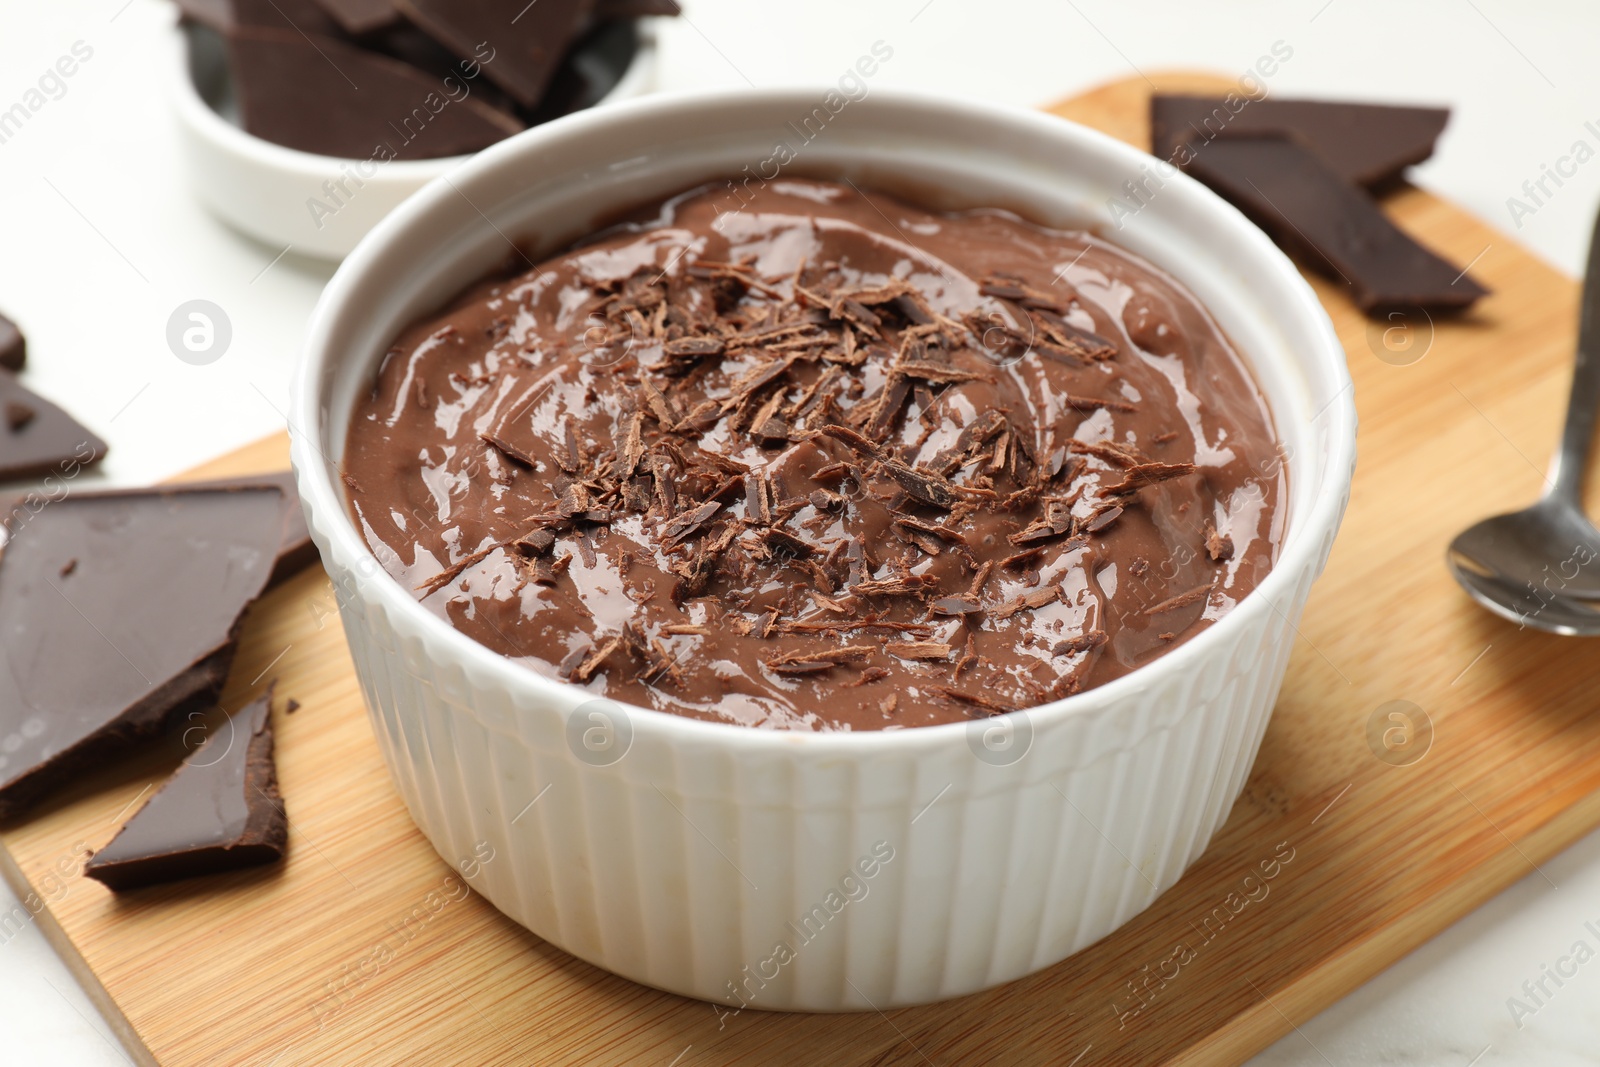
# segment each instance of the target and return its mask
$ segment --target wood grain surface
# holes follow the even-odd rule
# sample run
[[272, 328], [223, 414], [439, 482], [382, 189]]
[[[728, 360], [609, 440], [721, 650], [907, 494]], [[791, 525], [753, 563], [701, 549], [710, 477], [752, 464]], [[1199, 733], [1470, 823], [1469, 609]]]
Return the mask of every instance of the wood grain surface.
[[[234, 709], [272, 679], [301, 710], [275, 712], [280, 776], [291, 824], [290, 854], [283, 866], [117, 896], [71, 872], [82, 847], [103, 846], [128, 810], [178, 762], [176, 744], [95, 780], [0, 836], [42, 904], [37, 920], [76, 956], [90, 985], [151, 1061], [165, 1065], [636, 1064], [942, 1065], [1233, 1063], [1262, 1048], [1600, 823], [1600, 661], [1589, 644], [1515, 628], [1471, 606], [1441, 565], [1448, 537], [1475, 518], [1528, 503], [1539, 493], [1565, 397], [1576, 324], [1576, 285], [1505, 237], [1437, 197], [1406, 187], [1385, 202], [1397, 222], [1495, 290], [1470, 315], [1449, 321], [1373, 325], [1357, 314], [1337, 284], [1314, 280], [1347, 349], [1361, 419], [1360, 462], [1346, 524], [1306, 612], [1281, 698], [1246, 790], [1210, 849], [1173, 889], [1120, 931], [1050, 970], [990, 992], [930, 1007], [836, 1017], [749, 1012], [720, 1019], [713, 1007], [637, 986], [572, 959], [498, 915], [421, 838], [392, 789], [366, 718], [325, 577], [306, 573], [255, 605], [224, 704]], [[1149, 84], [1140, 79], [1100, 89], [1055, 110], [1143, 145]], [[285, 466], [287, 448], [276, 438], [193, 472], [204, 477]], [[1380, 759], [1394, 700], [1421, 708], [1433, 730]], [[1175, 75], [1155, 79], [1165, 87], [1215, 87], [1213, 79]]]

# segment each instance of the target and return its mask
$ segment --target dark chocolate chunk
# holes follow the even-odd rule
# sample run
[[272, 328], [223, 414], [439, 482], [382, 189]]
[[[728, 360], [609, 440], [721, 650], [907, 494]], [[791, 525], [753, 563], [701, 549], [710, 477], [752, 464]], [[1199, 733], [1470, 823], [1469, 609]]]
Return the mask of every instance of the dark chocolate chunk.
[[[399, 17], [396, 11], [396, 22], [361, 37], [359, 42], [362, 47], [397, 60], [416, 69], [434, 81], [436, 88], [451, 96], [469, 95], [496, 110], [508, 114], [516, 114], [516, 105], [509, 97], [482, 76], [481, 65], [477, 60], [463, 60], [421, 30]], [[526, 121], [526, 116], [518, 116], [521, 121]]]
[[315, 0], [316, 4], [346, 32], [355, 35], [367, 34], [394, 25], [401, 17], [390, 0]]
[[106, 454], [108, 447], [105, 442], [85, 428], [60, 408], [27, 389], [8, 372], [0, 370], [0, 411], [5, 412], [0, 424], [0, 482], [51, 475], [71, 477], [84, 467], [95, 463]]
[[226, 490], [169, 489], [68, 496], [50, 503], [13, 528], [0, 559], [0, 736], [0, 819], [18, 816], [45, 793], [144, 737], [215, 703], [231, 664], [243, 610], [260, 594], [272, 571], [282, 537], [282, 494], [274, 488]]
[[223, 479], [181, 483], [177, 488], [190, 489], [230, 489], [275, 487], [282, 493], [282, 533], [275, 565], [267, 587], [273, 588], [321, 560], [318, 551], [312, 540], [298, 496], [294, 474], [290, 470], [253, 475], [246, 475]]
[[1265, 135], [1218, 138], [1192, 160], [1189, 171], [1241, 209], [1281, 244], [1350, 287], [1353, 300], [1364, 311], [1398, 308], [1460, 309], [1488, 292], [1458, 268], [1423, 247], [1391, 223], [1368, 194], [1345, 181], [1305, 145], [1285, 137]]
[[1406, 167], [1428, 159], [1449, 117], [1449, 109], [1326, 101], [1269, 99], [1244, 101], [1245, 97], [1233, 96], [1234, 111], [1223, 98], [1183, 95], [1155, 94], [1151, 101], [1152, 153], [1184, 167], [1190, 154], [1204, 154], [1213, 140], [1240, 134], [1290, 134], [1298, 136], [1344, 180], [1372, 188], [1392, 182]]
[[490, 0], [395, 0], [395, 4], [409, 20], [463, 59], [482, 62], [484, 75], [526, 109], [538, 107], [568, 48], [591, 13], [596, 0], [541, 0], [513, 13], [511, 5]]
[[472, 153], [524, 128], [521, 121], [471, 96], [451, 99], [444, 85], [405, 63], [327, 37], [269, 29], [240, 29], [229, 36], [229, 49], [243, 125], [252, 134], [291, 148], [334, 157], [417, 159]]
[[288, 826], [276, 776], [269, 693], [229, 717], [184, 762], [163, 787], [87, 863], [83, 872], [117, 891], [278, 861], [287, 845]]
[[16, 372], [23, 370], [26, 359], [26, 342], [25, 337], [19, 327], [7, 317], [0, 315], [0, 368]]
[[279, 30], [299, 35], [338, 37], [341, 31], [339, 24], [314, 0], [228, 0], [233, 22], [228, 28], [229, 33], [243, 28]]
[[615, 88], [628, 71], [639, 49], [639, 35], [632, 21], [596, 21], [592, 29], [582, 35], [571, 45], [536, 108], [521, 110], [522, 117], [532, 126], [596, 104]]

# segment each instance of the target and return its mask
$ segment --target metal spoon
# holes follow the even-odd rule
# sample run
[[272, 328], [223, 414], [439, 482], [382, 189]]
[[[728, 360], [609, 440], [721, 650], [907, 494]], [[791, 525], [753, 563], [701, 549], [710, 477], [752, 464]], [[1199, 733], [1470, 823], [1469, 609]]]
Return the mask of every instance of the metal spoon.
[[1563, 435], [1541, 501], [1527, 509], [1486, 519], [1460, 533], [1448, 548], [1447, 562], [1453, 576], [1474, 599], [1491, 611], [1518, 624], [1560, 634], [1589, 636], [1600, 635], [1600, 531], [1585, 515], [1581, 497], [1586, 463], [1600, 400], [1600, 221], [1598, 217], [1589, 253], [1582, 298], [1580, 330], [1575, 369]]

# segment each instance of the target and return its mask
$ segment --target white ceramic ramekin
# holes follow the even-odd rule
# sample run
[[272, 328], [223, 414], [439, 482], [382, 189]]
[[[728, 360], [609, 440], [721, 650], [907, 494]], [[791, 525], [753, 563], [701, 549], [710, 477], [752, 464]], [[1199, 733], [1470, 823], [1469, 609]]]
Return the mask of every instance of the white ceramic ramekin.
[[[603, 968], [650, 985], [736, 1007], [837, 1011], [914, 1004], [981, 990], [1047, 966], [1100, 938], [1146, 907], [1200, 855], [1242, 788], [1277, 694], [1308, 589], [1324, 563], [1349, 495], [1356, 421], [1342, 349], [1312, 290], [1262, 233], [1205, 188], [1176, 174], [1118, 230], [1107, 203], [1152, 160], [1111, 138], [1042, 114], [883, 91], [847, 105], [808, 143], [800, 140], [824, 93], [766, 91], [659, 96], [564, 119], [493, 147], [403, 204], [371, 233], [331, 280], [314, 315], [293, 404], [293, 457], [311, 527], [333, 581], [376, 733], [411, 815], [452, 865], [492, 849], [472, 884], [498, 907], [543, 938]], [[353, 401], [371, 386], [377, 361], [401, 328], [507, 260], [509, 236], [535, 254], [554, 250], [619, 210], [724, 175], [770, 174], [780, 141], [797, 156], [782, 170], [918, 191], [949, 203], [1008, 205], [1048, 224], [1093, 226], [1177, 275], [1209, 307], [1246, 356], [1270, 402], [1289, 460], [1288, 531], [1276, 569], [1229, 616], [1159, 660], [1106, 686], [1002, 720], [884, 732], [815, 735], [747, 729], [608, 704], [491, 653], [434, 615], [379, 569], [346, 511], [337, 470]]]
[[[225, 55], [216, 36], [197, 38], [181, 26], [174, 28], [167, 95], [177, 118], [181, 144], [194, 193], [214, 214], [243, 233], [276, 247], [288, 245], [298, 254], [337, 260], [348, 254], [374, 225], [407, 197], [470, 157], [457, 156], [411, 161], [341, 159], [287, 148], [250, 135], [206, 101], [208, 97], [228, 110], [232, 100]], [[626, 73], [596, 107], [644, 95], [655, 89], [658, 68], [657, 19], [636, 20], [638, 48]]]

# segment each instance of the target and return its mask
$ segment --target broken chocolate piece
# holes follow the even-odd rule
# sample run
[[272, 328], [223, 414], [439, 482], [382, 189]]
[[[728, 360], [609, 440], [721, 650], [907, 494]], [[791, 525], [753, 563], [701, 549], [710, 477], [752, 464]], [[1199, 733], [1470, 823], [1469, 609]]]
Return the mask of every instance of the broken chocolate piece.
[[374, 155], [375, 145], [384, 147], [388, 158], [406, 160], [452, 156], [476, 151], [523, 129], [523, 122], [470, 96], [454, 100], [445, 97], [442, 85], [411, 66], [329, 37], [289, 30], [239, 28], [228, 39], [232, 70], [238, 93], [242, 123], [248, 132], [287, 147], [328, 156], [365, 159]]
[[173, 488], [190, 489], [228, 489], [276, 487], [282, 495], [282, 533], [274, 568], [267, 587], [273, 588], [307, 568], [320, 562], [319, 553], [311, 537], [299, 499], [293, 471], [281, 471], [212, 480], [180, 483]]
[[22, 370], [26, 361], [26, 342], [25, 337], [18, 325], [0, 313], [0, 369], [18, 372]]
[[1394, 225], [1366, 193], [1344, 181], [1312, 151], [1297, 141], [1277, 136], [1230, 136], [1213, 141], [1190, 163], [1189, 171], [1241, 209], [1278, 242], [1349, 286], [1356, 305], [1366, 312], [1397, 308], [1462, 309], [1488, 293], [1463, 271], [1426, 249]]
[[163, 489], [65, 497], [47, 505], [14, 531], [0, 559], [0, 725], [0, 736], [10, 739], [0, 757], [0, 819], [18, 816], [48, 791], [129, 744], [215, 702], [231, 664], [242, 613], [267, 585], [282, 537], [282, 496], [275, 487], [231, 490]]
[[389, 0], [315, 0], [316, 4], [328, 15], [347, 33], [360, 36], [394, 25], [400, 20], [400, 14]]
[[[484, 75], [526, 109], [537, 108], [557, 70], [562, 57], [594, 7], [595, 0], [541, 0], [510, 14], [510, 6], [493, 0], [393, 0], [406, 17], [462, 59], [482, 62]], [[492, 49], [493, 61], [485, 62], [486, 48]]]
[[104, 847], [91, 855], [83, 872], [119, 892], [150, 885], [274, 862], [282, 858], [287, 845], [288, 823], [276, 778], [270, 692], [232, 715], [193, 752], [171, 777]]
[[44, 476], [73, 477], [83, 468], [100, 461], [109, 447], [60, 408], [30, 391], [8, 372], [0, 370], [0, 409], [5, 413], [0, 428], [0, 482]]
[[1429, 159], [1450, 115], [1449, 109], [1311, 100], [1223, 98], [1157, 93], [1151, 99], [1152, 154], [1186, 168], [1191, 155], [1203, 154], [1216, 139], [1244, 134], [1296, 135], [1346, 181], [1372, 188], [1392, 183], [1406, 167]]
[[266, 29], [316, 37], [337, 37], [341, 32], [338, 23], [314, 0], [227, 0], [232, 20], [224, 24], [228, 33], [246, 29]]

